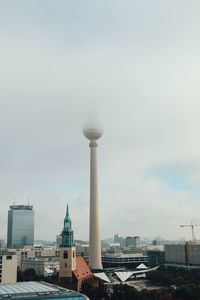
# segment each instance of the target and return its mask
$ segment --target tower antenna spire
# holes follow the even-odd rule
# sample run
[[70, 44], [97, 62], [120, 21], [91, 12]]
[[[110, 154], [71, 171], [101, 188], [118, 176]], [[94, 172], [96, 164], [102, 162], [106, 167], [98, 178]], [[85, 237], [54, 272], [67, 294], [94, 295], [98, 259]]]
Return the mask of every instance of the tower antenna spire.
[[83, 132], [86, 138], [90, 140], [89, 146], [90, 148], [90, 228], [89, 241], [90, 239], [89, 246], [89, 264], [92, 270], [102, 269], [101, 253], [100, 232], [99, 220], [98, 201], [98, 187], [97, 164], [97, 140], [101, 137], [103, 133], [103, 129], [98, 126], [94, 124], [88, 124], [90, 125], [83, 128]]

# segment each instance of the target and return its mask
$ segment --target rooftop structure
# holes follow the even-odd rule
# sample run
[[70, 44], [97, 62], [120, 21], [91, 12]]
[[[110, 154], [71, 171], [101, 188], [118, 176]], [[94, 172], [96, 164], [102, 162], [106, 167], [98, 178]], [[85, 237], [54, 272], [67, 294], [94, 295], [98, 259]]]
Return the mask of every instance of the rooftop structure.
[[88, 299], [85, 295], [75, 292], [71, 290], [65, 289], [58, 286], [53, 285], [42, 282], [33, 282], [29, 281], [31, 282], [20, 282], [12, 284], [0, 284], [0, 299], [5, 299], [5, 298], [21, 300], [42, 299], [46, 300], [49, 299], [76, 299], [81, 300]]

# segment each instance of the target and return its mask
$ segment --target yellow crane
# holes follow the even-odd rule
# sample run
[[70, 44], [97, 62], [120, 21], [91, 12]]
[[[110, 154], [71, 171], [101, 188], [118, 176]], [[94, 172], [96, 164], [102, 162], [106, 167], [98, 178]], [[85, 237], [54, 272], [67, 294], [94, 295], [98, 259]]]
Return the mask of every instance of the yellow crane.
[[192, 220], [191, 223], [192, 224], [180, 225], [180, 227], [191, 227], [192, 235], [192, 241], [195, 242], [196, 238], [195, 240], [194, 227], [199, 226], [200, 226], [200, 224], [193, 224]]

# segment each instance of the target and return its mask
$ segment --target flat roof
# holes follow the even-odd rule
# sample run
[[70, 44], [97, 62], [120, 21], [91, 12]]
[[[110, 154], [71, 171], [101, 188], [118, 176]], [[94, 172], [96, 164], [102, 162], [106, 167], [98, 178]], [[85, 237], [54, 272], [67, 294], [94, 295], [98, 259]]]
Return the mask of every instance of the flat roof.
[[13, 210], [33, 210], [33, 205], [10, 205], [10, 209]]
[[140, 257], [147, 257], [147, 255], [143, 255], [142, 253], [129, 253], [125, 254], [127, 253], [123, 253], [119, 252], [121, 253], [107, 253], [102, 256], [102, 258], [125, 258]]
[[82, 296], [83, 298], [81, 299], [88, 299], [87, 297], [78, 293], [74, 291], [70, 290], [54, 285], [44, 282], [38, 282], [30, 281], [28, 282], [21, 282], [6, 284], [0, 284], [0, 299], [6, 299], [4, 298], [15, 299], [35, 299], [36, 297], [39, 299], [44, 299], [46, 298], [51, 299], [56, 299], [56, 294], [59, 298], [67, 298], [67, 296], [76, 298]]

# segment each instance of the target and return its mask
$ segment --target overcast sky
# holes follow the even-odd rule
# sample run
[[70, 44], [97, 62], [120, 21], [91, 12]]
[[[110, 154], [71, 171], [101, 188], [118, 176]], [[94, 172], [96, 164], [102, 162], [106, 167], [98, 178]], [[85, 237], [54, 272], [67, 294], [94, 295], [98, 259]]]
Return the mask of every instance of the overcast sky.
[[[104, 135], [99, 141], [98, 153], [101, 238], [112, 236], [116, 233], [124, 236], [131, 235], [138, 235], [142, 237], [191, 238], [190, 228], [180, 228], [179, 224], [200, 223], [200, 31], [200, 0], [166, 0], [95, 1], [71, 0], [0, 0], [0, 183], [0, 238], [6, 238], [8, 208], [15, 196], [17, 204], [26, 204], [29, 196], [35, 211], [35, 239], [44, 239], [55, 240], [55, 236], [61, 232], [67, 203], [69, 203], [75, 238], [88, 240], [89, 208], [89, 151], [88, 142], [82, 134], [82, 127], [91, 113], [96, 113], [104, 126]], [[196, 237], [200, 239], [200, 226], [195, 231]]]

